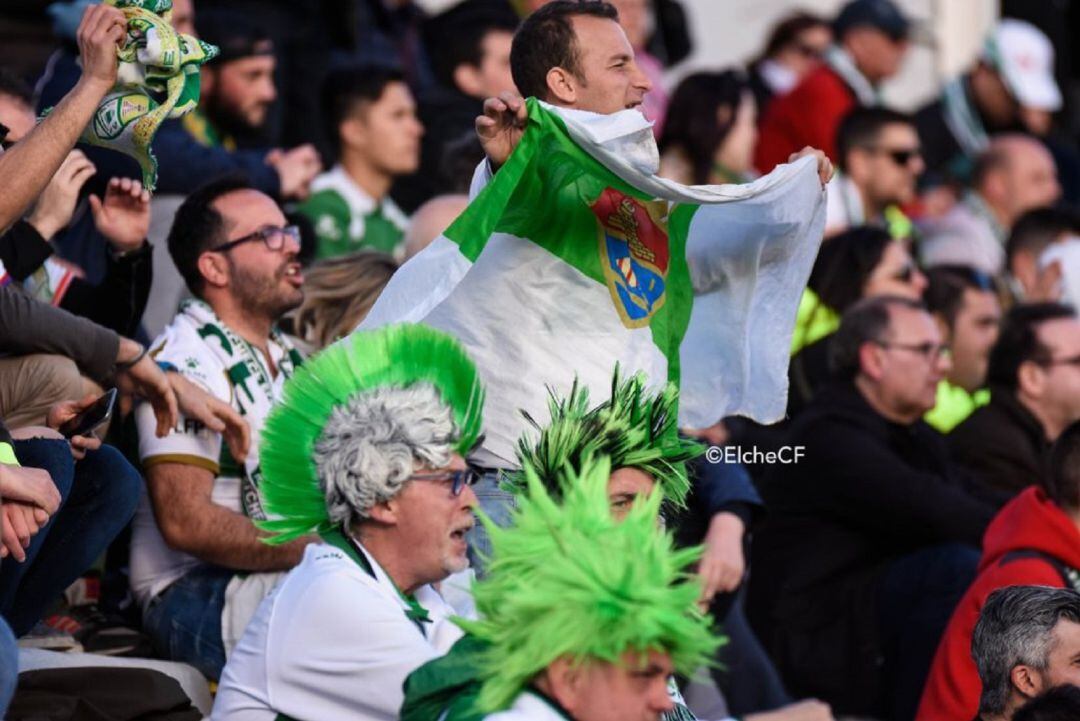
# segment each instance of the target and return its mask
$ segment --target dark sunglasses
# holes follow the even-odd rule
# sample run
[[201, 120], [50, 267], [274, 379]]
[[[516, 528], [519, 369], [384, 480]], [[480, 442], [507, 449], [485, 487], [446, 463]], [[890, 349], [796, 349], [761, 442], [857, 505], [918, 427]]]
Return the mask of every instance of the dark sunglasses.
[[902, 167], [906, 167], [915, 159], [922, 159], [921, 149], [883, 149], [880, 151], [884, 153], [896, 164]]
[[284, 246], [286, 237], [291, 238], [298, 246], [301, 241], [299, 226], [291, 225], [284, 227], [267, 227], [233, 240], [229, 241], [210, 249], [213, 252], [225, 252], [245, 243], [256, 240], [262, 241], [270, 251], [280, 251]]
[[476, 469], [470, 467], [463, 470], [445, 473], [423, 474], [415, 474], [409, 477], [409, 480], [414, 480], [430, 482], [441, 482], [452, 481], [451, 486], [452, 495], [456, 497], [461, 495], [465, 486], [473, 486], [480, 479], [481, 475]]

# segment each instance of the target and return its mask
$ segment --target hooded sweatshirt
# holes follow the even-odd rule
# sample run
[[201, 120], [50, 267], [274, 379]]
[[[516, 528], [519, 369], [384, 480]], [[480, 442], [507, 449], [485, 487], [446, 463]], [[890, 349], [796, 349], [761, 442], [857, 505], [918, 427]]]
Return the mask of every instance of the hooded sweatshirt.
[[1080, 568], [1080, 532], [1072, 519], [1037, 487], [1030, 487], [1004, 506], [988, 527], [984, 537], [982, 558], [976, 579], [956, 608], [936, 653], [917, 715], [917, 721], [970, 721], [977, 715], [981, 685], [971, 653], [971, 641], [975, 625], [987, 597], [996, 589], [1014, 585], [1038, 585], [1062, 588], [1067, 583], [1062, 571]]

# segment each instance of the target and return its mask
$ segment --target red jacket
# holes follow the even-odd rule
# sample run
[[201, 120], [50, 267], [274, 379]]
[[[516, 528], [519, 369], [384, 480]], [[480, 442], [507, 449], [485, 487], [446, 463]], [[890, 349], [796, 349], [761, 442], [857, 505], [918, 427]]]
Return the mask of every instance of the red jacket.
[[778, 164], [786, 163], [790, 155], [808, 146], [823, 150], [833, 161], [837, 161], [835, 150], [836, 133], [841, 120], [857, 103], [856, 96], [837, 73], [826, 65], [822, 65], [808, 75], [788, 94], [775, 98], [766, 109], [761, 124], [754, 160], [755, 167], [762, 173], [768, 173]]
[[977, 577], [955, 610], [936, 653], [915, 721], [969, 721], [977, 715], [981, 686], [970, 652], [973, 631], [980, 612], [989, 594], [996, 589], [1013, 585], [1040, 585], [1063, 588], [1064, 581], [1059, 570], [1044, 558], [1030, 552], [1034, 551], [1051, 556], [1068, 567], [1080, 568], [1080, 531], [1072, 520], [1037, 487], [1030, 487], [1004, 506], [988, 527], [983, 540], [983, 553]]

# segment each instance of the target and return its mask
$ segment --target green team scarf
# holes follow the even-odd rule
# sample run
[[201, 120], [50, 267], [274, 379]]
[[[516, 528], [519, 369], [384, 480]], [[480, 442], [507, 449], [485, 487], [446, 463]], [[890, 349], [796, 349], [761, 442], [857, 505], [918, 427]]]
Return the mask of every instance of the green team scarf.
[[189, 35], [177, 33], [171, 23], [172, 0], [104, 0], [122, 11], [127, 19], [127, 34], [122, 46], [118, 49], [119, 63], [117, 83], [101, 102], [90, 123], [79, 138], [81, 142], [116, 150], [134, 158], [140, 166], [144, 188], [151, 191], [156, 187], [157, 163], [150, 147], [158, 130], [165, 120], [185, 115], [197, 106], [200, 92], [200, 66], [218, 54], [218, 49]]

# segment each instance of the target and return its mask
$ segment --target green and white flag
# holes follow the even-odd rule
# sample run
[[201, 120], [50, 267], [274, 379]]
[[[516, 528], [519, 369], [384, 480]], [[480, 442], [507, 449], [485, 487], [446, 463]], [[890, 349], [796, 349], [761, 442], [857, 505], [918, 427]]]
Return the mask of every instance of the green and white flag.
[[[530, 98], [528, 127], [512, 155], [447, 231], [397, 272], [361, 326], [365, 329], [399, 321], [424, 322], [458, 336], [478, 366], [487, 391], [484, 449], [505, 463], [514, 458], [514, 444], [527, 427], [519, 409], [546, 423], [546, 385], [565, 395], [576, 375], [596, 399], [607, 397], [616, 362], [627, 372], [643, 371], [656, 386], [673, 379], [681, 387], [680, 424], [703, 428], [733, 413], [768, 423], [782, 418], [786, 407], [788, 355], [798, 304], [822, 238], [826, 201], [812, 157], [782, 167], [748, 185], [685, 186], [657, 177], [658, 153], [650, 125], [636, 110], [603, 115], [556, 108]], [[478, 171], [478, 186], [486, 172], [486, 161]]]

